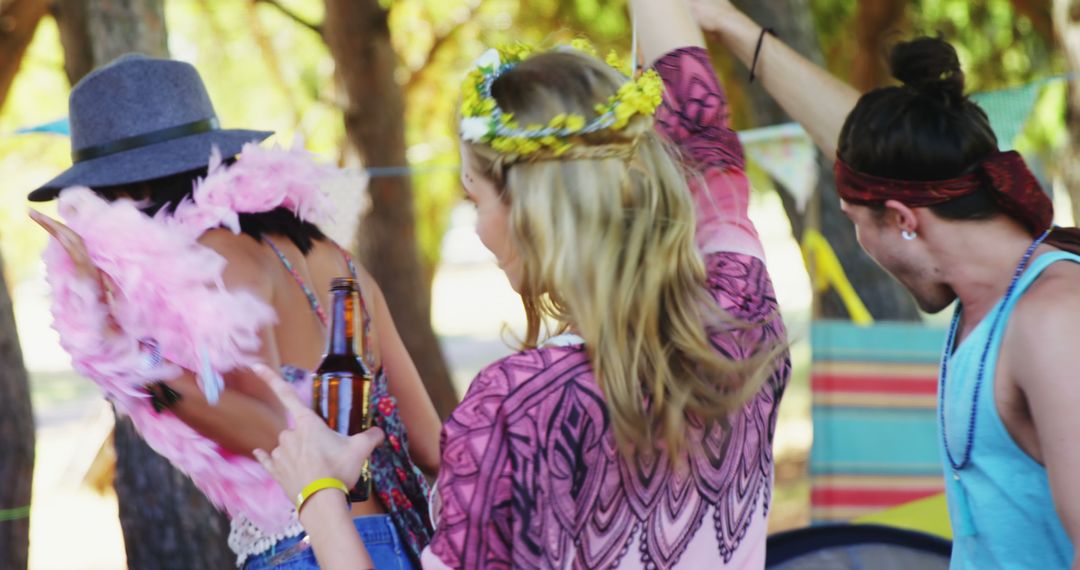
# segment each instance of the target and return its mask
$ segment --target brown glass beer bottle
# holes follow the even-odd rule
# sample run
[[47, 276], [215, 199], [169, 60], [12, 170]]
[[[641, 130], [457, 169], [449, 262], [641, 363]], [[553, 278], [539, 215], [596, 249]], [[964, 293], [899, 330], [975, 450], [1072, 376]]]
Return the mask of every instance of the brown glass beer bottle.
[[[360, 342], [363, 332], [360, 311], [359, 290], [354, 278], [335, 278], [331, 284], [332, 310], [326, 353], [314, 376], [312, 388], [312, 407], [326, 422], [330, 428], [346, 436], [359, 433], [369, 428], [371, 423], [370, 396], [373, 376], [361, 357]], [[369, 462], [365, 462], [360, 478], [351, 490], [349, 497], [350, 502], [366, 501], [371, 495], [371, 480]]]

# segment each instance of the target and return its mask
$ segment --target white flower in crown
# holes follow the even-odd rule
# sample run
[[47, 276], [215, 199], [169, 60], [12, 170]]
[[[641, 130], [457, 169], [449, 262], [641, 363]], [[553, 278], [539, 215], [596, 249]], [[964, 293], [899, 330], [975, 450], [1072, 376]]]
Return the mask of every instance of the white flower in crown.
[[462, 139], [472, 142], [481, 142], [491, 133], [491, 119], [488, 117], [472, 117], [462, 119], [460, 126], [460, 135]]
[[501, 65], [501, 58], [498, 50], [494, 48], [490, 48], [483, 53], [475, 62], [474, 65], [476, 68], [485, 69], [485, 68], [495, 70]]

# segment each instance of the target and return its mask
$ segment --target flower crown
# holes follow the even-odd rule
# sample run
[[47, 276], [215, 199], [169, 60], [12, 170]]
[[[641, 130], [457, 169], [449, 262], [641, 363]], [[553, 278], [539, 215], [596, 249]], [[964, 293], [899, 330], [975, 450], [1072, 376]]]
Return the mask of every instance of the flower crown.
[[[578, 114], [560, 114], [552, 118], [547, 125], [530, 124], [522, 128], [510, 113], [504, 113], [498, 106], [491, 93], [493, 83], [504, 73], [514, 68], [533, 53], [533, 49], [525, 44], [518, 43], [496, 49], [490, 49], [481, 56], [466, 77], [462, 89], [460, 136], [465, 141], [484, 144], [501, 153], [527, 159], [535, 159], [545, 155], [550, 158], [561, 157], [579, 142], [582, 136], [605, 131], [621, 131], [634, 116], [651, 116], [662, 102], [663, 84], [659, 75], [654, 69], [638, 74], [620, 87], [616, 93], [605, 102], [596, 105], [597, 117], [590, 121]], [[629, 77], [633, 73], [619, 59], [615, 52], [611, 52], [606, 59], [607, 63]], [[596, 57], [596, 50], [584, 40], [574, 40], [568, 48]]]

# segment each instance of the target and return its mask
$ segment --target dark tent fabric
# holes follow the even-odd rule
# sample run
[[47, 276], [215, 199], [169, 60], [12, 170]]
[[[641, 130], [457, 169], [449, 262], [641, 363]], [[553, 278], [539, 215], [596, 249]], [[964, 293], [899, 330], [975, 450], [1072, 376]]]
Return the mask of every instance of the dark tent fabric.
[[856, 524], [814, 526], [775, 534], [768, 538], [766, 554], [766, 568], [773, 570], [839, 570], [852, 569], [895, 570], [943, 570], [948, 569], [952, 543], [937, 536], [888, 526]]

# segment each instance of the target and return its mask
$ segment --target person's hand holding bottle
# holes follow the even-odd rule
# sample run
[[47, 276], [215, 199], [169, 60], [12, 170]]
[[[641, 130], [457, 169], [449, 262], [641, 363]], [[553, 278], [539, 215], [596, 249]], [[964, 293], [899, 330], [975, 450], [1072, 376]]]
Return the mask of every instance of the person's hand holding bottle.
[[291, 417], [291, 427], [280, 434], [278, 447], [270, 451], [256, 450], [254, 455], [282, 487], [290, 497], [295, 497], [310, 483], [318, 479], [330, 477], [345, 482], [358, 481], [364, 462], [383, 439], [383, 432], [375, 426], [361, 433], [348, 437], [331, 430], [322, 419], [299, 399], [292, 387], [275, 372], [266, 366], [258, 365], [254, 370], [271, 388]]

